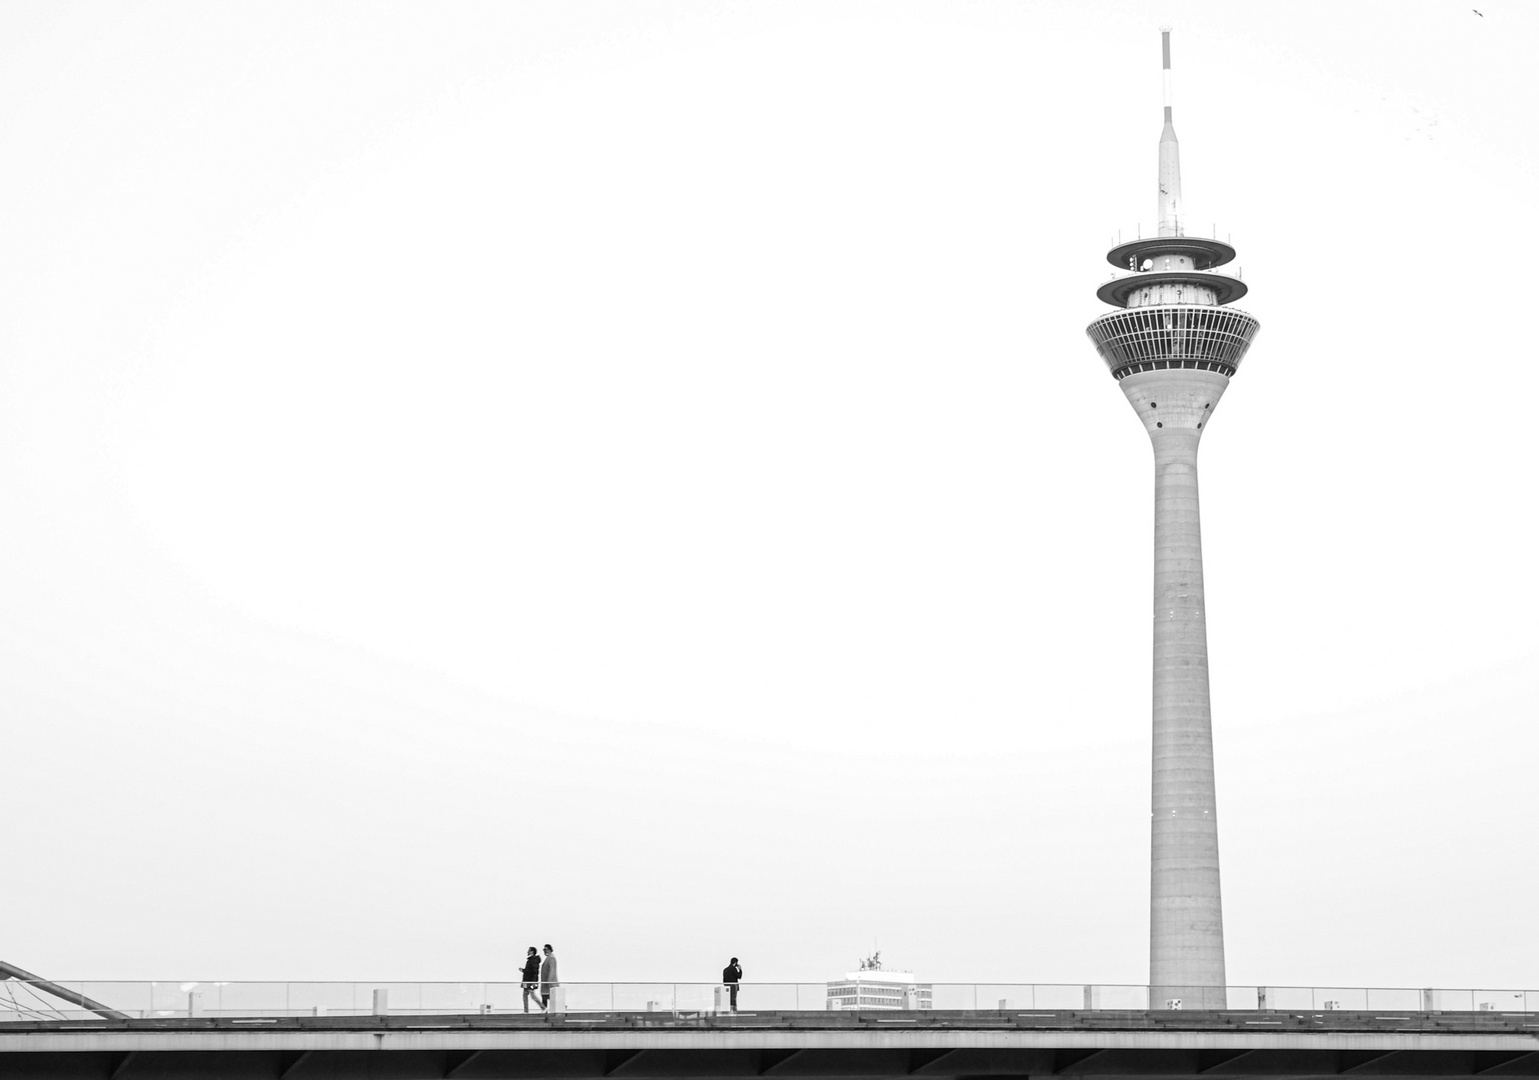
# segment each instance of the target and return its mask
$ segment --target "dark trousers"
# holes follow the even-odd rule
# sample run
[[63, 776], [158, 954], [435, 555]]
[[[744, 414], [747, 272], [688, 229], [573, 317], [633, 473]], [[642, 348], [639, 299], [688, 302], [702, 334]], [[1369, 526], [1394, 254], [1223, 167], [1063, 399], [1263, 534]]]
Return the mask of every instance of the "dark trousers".
[[737, 1012], [737, 1005], [738, 991], [739, 987], [737, 982], [726, 984], [729, 991], [729, 1006], [732, 1012]]

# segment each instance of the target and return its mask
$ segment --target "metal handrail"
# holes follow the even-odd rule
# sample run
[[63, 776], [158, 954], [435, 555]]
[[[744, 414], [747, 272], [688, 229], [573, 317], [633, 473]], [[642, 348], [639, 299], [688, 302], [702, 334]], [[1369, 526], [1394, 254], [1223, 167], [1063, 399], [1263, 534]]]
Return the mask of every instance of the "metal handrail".
[[[303, 981], [275, 982], [38, 980], [0, 980], [0, 1023], [90, 1019], [92, 1015], [118, 1020], [190, 1017], [245, 1019], [316, 1016], [504, 1014], [541, 1011], [540, 993], [549, 994], [552, 1011], [567, 1013], [723, 1013], [731, 1010], [731, 995], [717, 982], [626, 982], [566, 983], [537, 987], [532, 1002], [527, 1002], [520, 981], [425, 982]], [[1539, 990], [1233, 986], [1187, 989], [1187, 1007], [1218, 999], [1225, 1011], [1449, 1013], [1539, 1014]], [[880, 1002], [860, 1004], [855, 1011], [929, 1011], [968, 1014], [1034, 1009], [1067, 1012], [1161, 1011], [1182, 1006], [1176, 992], [1134, 984], [918, 983], [900, 985]], [[737, 1006], [743, 1011], [802, 1012], [846, 1011], [830, 1004], [829, 981], [811, 983], [740, 983]], [[78, 1008], [61, 1009], [26, 994], [42, 991]]]
[[[1145, 229], [1141, 222], [1135, 222], [1132, 229], [1119, 229], [1112, 235], [1112, 246], [1116, 247], [1130, 242], [1159, 239], [1158, 225]], [[1191, 231], [1183, 228], [1176, 234], [1180, 238], [1188, 238], [1196, 240], [1208, 240], [1233, 246], [1233, 242], [1228, 233], [1220, 234], [1215, 221], [1211, 226], [1212, 232]]]

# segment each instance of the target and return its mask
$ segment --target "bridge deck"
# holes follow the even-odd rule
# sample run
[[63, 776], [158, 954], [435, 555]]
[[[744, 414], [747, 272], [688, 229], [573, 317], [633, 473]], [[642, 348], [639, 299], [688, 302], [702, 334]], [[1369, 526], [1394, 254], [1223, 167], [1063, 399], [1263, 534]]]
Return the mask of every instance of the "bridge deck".
[[235, 1030], [332, 1031], [453, 1030], [482, 1031], [609, 1031], [716, 1030], [730, 1032], [762, 1030], [847, 1031], [905, 1029], [935, 1031], [1036, 1030], [1091, 1031], [1292, 1031], [1512, 1033], [1539, 1033], [1539, 1012], [1369, 1012], [1340, 1010], [1306, 1011], [1096, 1010], [900, 1011], [893, 1010], [693, 1012], [681, 1011], [624, 1011], [601, 1013], [485, 1013], [412, 1015], [404, 1013], [367, 1016], [201, 1017], [158, 1017], [119, 1019], [22, 1020], [0, 1023], [0, 1033], [63, 1031], [170, 1031], [181, 1032]]

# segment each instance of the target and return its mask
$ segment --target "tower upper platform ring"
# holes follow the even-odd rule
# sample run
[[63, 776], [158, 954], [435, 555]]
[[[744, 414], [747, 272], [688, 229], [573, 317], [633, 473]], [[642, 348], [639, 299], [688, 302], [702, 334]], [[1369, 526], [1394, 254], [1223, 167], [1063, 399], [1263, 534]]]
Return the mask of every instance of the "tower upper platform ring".
[[1144, 238], [1120, 244], [1107, 253], [1107, 261], [1120, 269], [1128, 269], [1130, 257], [1139, 266], [1145, 258], [1152, 259], [1169, 256], [1179, 256], [1193, 259], [1194, 268], [1200, 270], [1212, 269], [1230, 262], [1236, 257], [1236, 249], [1229, 244], [1209, 238], [1185, 236], [1169, 236]]

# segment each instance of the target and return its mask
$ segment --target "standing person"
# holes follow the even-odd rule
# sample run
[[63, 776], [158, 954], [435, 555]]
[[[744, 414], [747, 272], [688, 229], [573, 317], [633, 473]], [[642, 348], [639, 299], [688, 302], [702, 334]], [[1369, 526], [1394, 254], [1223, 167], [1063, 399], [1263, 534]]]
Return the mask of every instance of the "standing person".
[[544, 956], [539, 972], [542, 1006], [548, 1010], [552, 989], [559, 985], [558, 978], [557, 960], [552, 946], [548, 943], [544, 945]]
[[523, 1005], [523, 1011], [528, 1014], [531, 997], [543, 1011], [544, 1007], [539, 995], [539, 986], [541, 962], [538, 950], [533, 946], [529, 946], [521, 973]]
[[736, 1013], [739, 984], [742, 978], [743, 972], [737, 957], [732, 957], [727, 967], [723, 969], [722, 981], [729, 991], [729, 1006], [731, 1012]]

